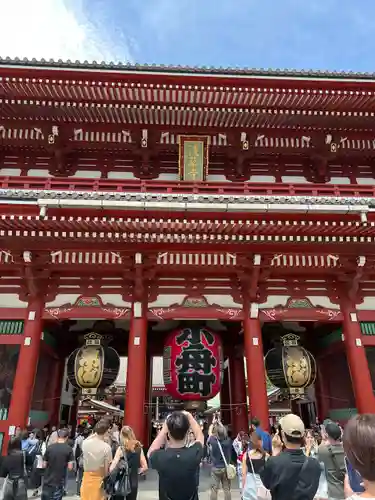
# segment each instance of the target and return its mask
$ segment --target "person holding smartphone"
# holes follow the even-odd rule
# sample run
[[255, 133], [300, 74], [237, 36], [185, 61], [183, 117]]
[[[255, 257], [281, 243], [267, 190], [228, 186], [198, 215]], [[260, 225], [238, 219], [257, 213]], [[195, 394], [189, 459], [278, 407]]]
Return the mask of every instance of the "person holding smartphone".
[[[197, 474], [199, 474], [200, 463], [203, 456], [204, 437], [200, 425], [196, 421], [191, 414], [185, 411], [175, 411], [167, 417], [160, 432], [151, 445], [148, 451], [148, 456], [151, 467], [157, 471], [159, 476], [159, 500], [199, 500]], [[186, 436], [191, 429], [195, 437], [195, 443], [186, 448]], [[169, 436], [168, 448], [162, 449], [166, 441]]]
[[362, 482], [358, 485], [365, 491], [361, 492], [357, 492], [353, 490], [348, 492], [350, 495], [346, 500], [361, 500], [359, 499], [375, 500], [375, 469], [374, 465], [375, 461], [375, 414], [362, 414], [354, 417], [348, 422], [344, 429], [343, 442], [344, 449], [347, 457], [347, 464], [350, 464], [348, 471], [348, 482], [350, 481], [349, 477], [351, 469], [358, 472], [358, 476], [352, 483], [354, 488], [358, 487], [357, 481], [361, 478]]

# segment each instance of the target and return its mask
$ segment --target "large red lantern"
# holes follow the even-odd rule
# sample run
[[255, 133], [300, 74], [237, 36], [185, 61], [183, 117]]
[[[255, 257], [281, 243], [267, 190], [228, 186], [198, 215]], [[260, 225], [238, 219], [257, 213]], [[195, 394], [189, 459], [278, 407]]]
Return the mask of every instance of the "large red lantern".
[[173, 331], [166, 339], [163, 356], [163, 370], [164, 384], [168, 392], [173, 398], [188, 401], [203, 401], [213, 398], [220, 390], [223, 372], [223, 358], [221, 340], [216, 333], [204, 327], [198, 326], [192, 326]]

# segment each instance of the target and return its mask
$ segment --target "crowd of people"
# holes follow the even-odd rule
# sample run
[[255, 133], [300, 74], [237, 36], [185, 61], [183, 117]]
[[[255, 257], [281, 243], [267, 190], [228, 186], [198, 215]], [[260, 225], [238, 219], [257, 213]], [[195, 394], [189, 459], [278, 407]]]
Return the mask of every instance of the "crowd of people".
[[129, 479], [132, 490], [125, 496], [130, 500], [137, 497], [138, 474], [147, 469], [147, 463], [140, 443], [135, 437], [131, 428], [126, 426], [121, 429], [108, 418], [104, 418], [93, 427], [80, 425], [74, 433], [69, 425], [58, 428], [27, 431], [17, 428], [9, 443], [7, 456], [2, 459], [0, 470], [0, 476], [5, 478], [2, 494], [4, 500], [27, 500], [27, 490], [32, 490], [32, 498], [41, 495], [42, 500], [61, 500], [66, 493], [66, 488], [69, 471], [74, 471], [76, 479], [77, 489], [76, 494], [84, 500], [104, 499], [103, 480], [125, 460], [129, 466]]
[[198, 500], [200, 469], [203, 460], [210, 464], [211, 470], [210, 500], [217, 500], [218, 492], [222, 488], [225, 500], [231, 500], [232, 481], [238, 481], [242, 500], [344, 500], [375, 499], [375, 415], [358, 415], [350, 420], [343, 429], [335, 422], [328, 420], [313, 430], [307, 430], [299, 416], [290, 414], [282, 418], [277, 429], [263, 430], [258, 420], [253, 420], [248, 431], [240, 432], [233, 441], [228, 435], [228, 430], [217, 415], [205, 434], [193, 415], [184, 411], [176, 411], [168, 416], [145, 456], [142, 445], [128, 425], [120, 429], [108, 419], [102, 419], [93, 427], [79, 427], [75, 433], [67, 427], [31, 431], [26, 433], [19, 428], [9, 442], [8, 454], [1, 463], [0, 475], [6, 478], [2, 492], [4, 500], [27, 500], [27, 489], [32, 489], [34, 498], [40, 494], [43, 500], [61, 500], [65, 493], [68, 473], [74, 470], [77, 484], [77, 495], [84, 500], [137, 500], [139, 478], [150, 466], [159, 473], [159, 500]]
[[[280, 420], [278, 428], [269, 431], [262, 429], [258, 420], [254, 418], [248, 432], [243, 431], [232, 441], [228, 435], [227, 428], [216, 417], [208, 430], [206, 440], [200, 427], [191, 415], [185, 412], [175, 412], [166, 419], [163, 428], [151, 446], [148, 453], [151, 466], [159, 472], [159, 499], [164, 500], [198, 500], [199, 468], [204, 456], [211, 464], [211, 481], [210, 500], [217, 500], [218, 492], [222, 487], [225, 500], [231, 500], [231, 483], [238, 479], [242, 500], [337, 500], [365, 498], [375, 500], [375, 415], [359, 415], [350, 420], [343, 430], [338, 423], [327, 419], [322, 425], [306, 430], [303, 422], [299, 416], [292, 414], [287, 415]], [[195, 438], [193, 442], [188, 437], [192, 432]]]

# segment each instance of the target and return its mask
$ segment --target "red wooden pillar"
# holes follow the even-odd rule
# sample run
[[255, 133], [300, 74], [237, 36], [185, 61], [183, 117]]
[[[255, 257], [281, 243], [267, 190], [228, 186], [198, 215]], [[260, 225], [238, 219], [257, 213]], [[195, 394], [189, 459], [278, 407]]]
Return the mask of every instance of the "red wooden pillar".
[[249, 400], [251, 418], [258, 417], [264, 430], [268, 430], [269, 426], [269, 411], [263, 349], [261, 325], [258, 315], [258, 305], [254, 303], [250, 310], [250, 304], [245, 301], [243, 310], [244, 316], [243, 324], [244, 332], [244, 342], [247, 373], [247, 385]]
[[153, 359], [152, 357], [148, 352], [146, 362], [146, 379], [145, 390], [144, 409], [145, 427], [145, 431], [142, 443], [147, 447], [149, 446], [150, 442], [151, 421], [152, 415], [151, 397], [152, 387], [152, 381]]
[[9, 412], [8, 422], [10, 426], [16, 426], [27, 427], [36, 373], [38, 364], [43, 322], [42, 318], [44, 306], [44, 300], [40, 297], [30, 299], [27, 311], [24, 330], [24, 342], [20, 349], [16, 372], [14, 380], [12, 395]]
[[220, 400], [221, 414], [221, 418], [224, 424], [227, 425], [231, 424], [231, 419], [230, 396], [230, 392], [229, 369], [229, 362], [228, 367], [224, 370], [223, 381], [220, 392]]
[[370, 372], [364, 346], [362, 344], [362, 335], [356, 312], [355, 304], [348, 299], [344, 298], [341, 302], [341, 310], [343, 317], [343, 331], [346, 354], [354, 392], [358, 413], [375, 413], [375, 400]]
[[146, 381], [146, 364], [147, 342], [147, 310], [146, 305], [139, 302], [134, 302], [132, 308], [132, 316], [130, 326], [128, 349], [127, 375], [126, 382], [126, 395], [124, 424], [132, 427], [137, 438], [142, 440], [144, 436], [145, 426], [144, 404]]
[[229, 359], [229, 369], [231, 410], [232, 435], [235, 437], [240, 431], [248, 432], [249, 428], [248, 415], [245, 374], [244, 365], [244, 360], [242, 352], [242, 348], [236, 348]]

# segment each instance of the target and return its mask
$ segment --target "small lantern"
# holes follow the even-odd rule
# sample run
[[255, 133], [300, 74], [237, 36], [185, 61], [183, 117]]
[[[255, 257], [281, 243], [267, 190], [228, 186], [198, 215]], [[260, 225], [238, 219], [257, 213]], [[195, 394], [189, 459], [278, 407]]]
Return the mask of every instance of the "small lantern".
[[265, 364], [269, 380], [274, 386], [287, 391], [289, 396], [294, 399], [303, 397], [305, 389], [315, 382], [316, 372], [316, 363], [311, 353], [299, 345], [299, 341], [300, 337], [294, 334], [288, 334], [281, 338], [283, 345], [272, 349], [268, 351], [265, 357]]
[[192, 326], [172, 332], [168, 337], [165, 343], [163, 355], [163, 376], [166, 389], [173, 398], [190, 402], [194, 407], [199, 408], [204, 406], [198, 403], [213, 398], [220, 390], [223, 374], [223, 358], [221, 340], [216, 333], [204, 327], [198, 326]]
[[67, 375], [68, 379], [73, 386], [82, 390], [82, 393], [88, 395], [95, 395], [99, 389], [103, 389], [114, 383], [118, 376], [120, 364], [120, 359], [118, 354], [114, 349], [103, 343], [104, 337], [95, 333], [90, 333], [84, 336], [86, 342], [84, 346], [75, 350], [69, 357], [67, 365]]

